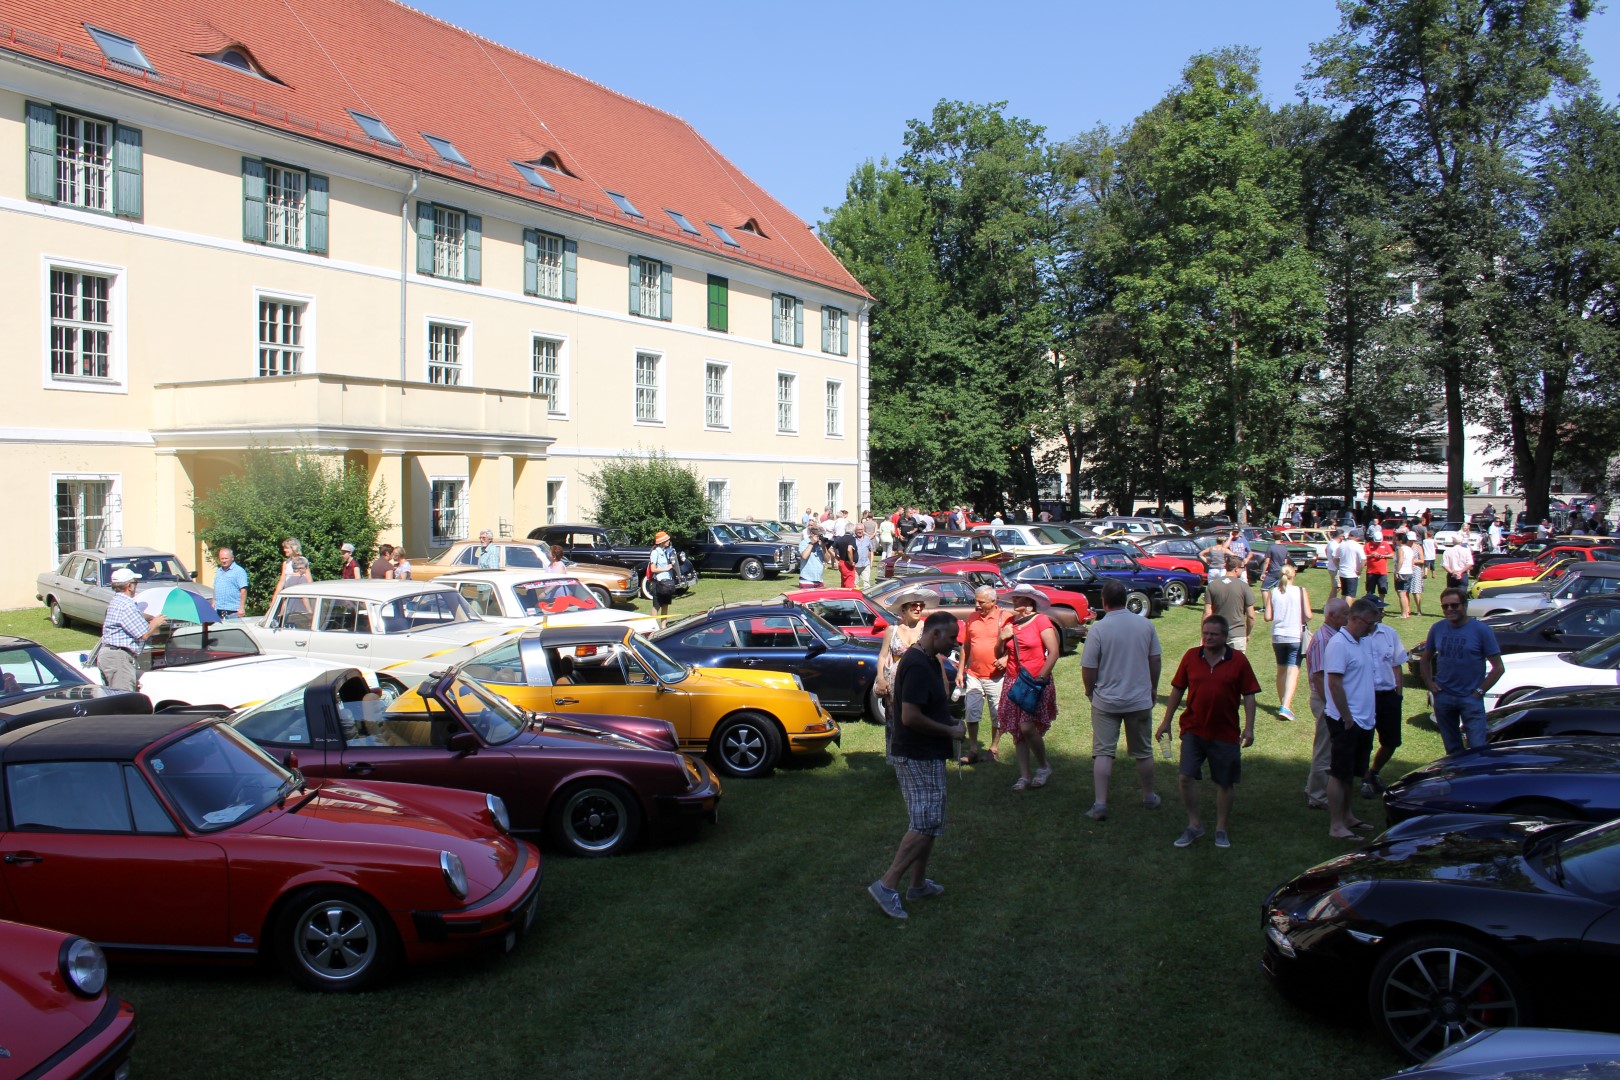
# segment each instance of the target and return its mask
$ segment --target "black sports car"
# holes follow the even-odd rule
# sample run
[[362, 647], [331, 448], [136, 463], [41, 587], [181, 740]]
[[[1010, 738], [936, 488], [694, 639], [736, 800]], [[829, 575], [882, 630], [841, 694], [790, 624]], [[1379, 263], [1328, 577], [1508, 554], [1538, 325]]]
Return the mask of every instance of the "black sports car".
[[1419, 1060], [1486, 1028], [1521, 1025], [1538, 1016], [1575, 1028], [1588, 1013], [1598, 1022], [1613, 1010], [1613, 968], [1620, 956], [1620, 823], [1590, 826], [1474, 815], [1448, 815], [1404, 822], [1357, 851], [1314, 867], [1274, 890], [1262, 904], [1263, 969], [1281, 983], [1297, 991], [1363, 992], [1372, 1025], [1409, 1059]]
[[34, 641], [20, 637], [0, 635], [0, 732], [46, 720], [91, 714], [104, 715], [151, 714], [152, 702], [143, 694], [113, 689], [92, 683], [65, 661]]
[[1415, 816], [1460, 813], [1494, 813], [1602, 822], [1620, 818], [1620, 739], [1595, 737], [1507, 740], [1445, 756], [1398, 779], [1384, 793], [1386, 814], [1391, 825]]
[[1620, 632], [1620, 594], [1583, 597], [1565, 606], [1527, 612], [1487, 616], [1482, 620], [1490, 626], [1503, 653], [1530, 651], [1570, 651], [1579, 650]]
[[1541, 691], [1515, 700], [1513, 704], [1498, 709], [1487, 715], [1487, 738], [1492, 742], [1550, 737], [1595, 736], [1620, 737], [1620, 689], [1612, 687], [1593, 688], [1561, 688]]
[[815, 694], [828, 712], [839, 718], [881, 717], [881, 709], [872, 699], [871, 691], [877, 673], [878, 643], [845, 635], [814, 613], [789, 601], [725, 604], [674, 622], [650, 636], [676, 662], [707, 668], [761, 668], [797, 674], [805, 691]]

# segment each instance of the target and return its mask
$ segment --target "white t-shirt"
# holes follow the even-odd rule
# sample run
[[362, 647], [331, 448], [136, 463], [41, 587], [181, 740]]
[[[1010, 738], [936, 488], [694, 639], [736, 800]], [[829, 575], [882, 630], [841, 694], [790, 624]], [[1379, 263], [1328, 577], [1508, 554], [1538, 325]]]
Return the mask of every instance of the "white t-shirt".
[[1442, 559], [1443, 568], [1451, 575], [1460, 577], [1467, 575], [1474, 562], [1472, 553], [1465, 543], [1457, 543], [1448, 547]]
[[1397, 684], [1394, 665], [1405, 665], [1409, 659], [1409, 655], [1395, 630], [1381, 622], [1363, 641], [1363, 648], [1371, 653], [1373, 662], [1372, 675], [1375, 692], [1397, 689]]
[[1285, 590], [1279, 587], [1269, 591], [1272, 617], [1271, 626], [1271, 637], [1274, 642], [1289, 644], [1301, 641], [1303, 592], [1297, 584]]
[[1417, 548], [1413, 545], [1403, 544], [1398, 547], [1396, 576], [1409, 576], [1413, 573], [1417, 556]]
[[1338, 553], [1338, 573], [1341, 578], [1358, 578], [1365, 563], [1364, 552], [1359, 542], [1352, 538], [1348, 538], [1341, 542]]
[[1336, 539], [1329, 539], [1325, 551], [1326, 568], [1331, 575], [1337, 575], [1339, 564], [1339, 550], [1343, 541]]
[[[1325, 647], [1323, 670], [1328, 675], [1338, 674], [1343, 676], [1343, 687], [1350, 714], [1350, 720], [1363, 729], [1374, 729], [1376, 704], [1374, 681], [1374, 658], [1372, 650], [1366, 647], [1365, 639], [1358, 641], [1347, 628], [1335, 632]], [[1326, 702], [1326, 716], [1342, 721], [1334, 695], [1329, 690]]]
[[1424, 561], [1431, 563], [1436, 559], [1436, 542], [1432, 536], [1425, 536], [1422, 542], [1423, 554]]
[[1082, 657], [1082, 667], [1098, 672], [1091, 704], [1093, 709], [1113, 713], [1125, 713], [1152, 709], [1154, 705], [1152, 680], [1149, 665], [1150, 657], [1161, 655], [1161, 646], [1155, 629], [1146, 617], [1121, 609], [1110, 611], [1089, 629]]

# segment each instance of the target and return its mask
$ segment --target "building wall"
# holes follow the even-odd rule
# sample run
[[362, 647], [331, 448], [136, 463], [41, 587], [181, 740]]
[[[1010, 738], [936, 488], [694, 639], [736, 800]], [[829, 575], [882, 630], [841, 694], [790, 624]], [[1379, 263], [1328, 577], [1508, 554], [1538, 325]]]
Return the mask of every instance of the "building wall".
[[[824, 505], [829, 481], [841, 484], [844, 508], [859, 509], [865, 329], [860, 299], [753, 265], [689, 250], [557, 211], [148, 97], [80, 75], [0, 57], [0, 225], [8, 256], [0, 262], [0, 333], [7, 342], [7, 394], [0, 401], [0, 440], [12, 465], [0, 479], [20, 548], [0, 577], [0, 607], [33, 603], [34, 574], [55, 562], [55, 475], [115, 477], [121, 542], [173, 549], [190, 564], [198, 560], [188, 502], [229, 472], [242, 447], [315, 441], [323, 452], [346, 453], [389, 483], [399, 540], [418, 559], [430, 556], [430, 478], [456, 475], [469, 480], [468, 524], [523, 535], [544, 521], [549, 483], [560, 482], [560, 517], [587, 520], [593, 506], [583, 477], [615, 454], [660, 449], [727, 483], [731, 513], [774, 516], [781, 483], [792, 482], [796, 506]], [[386, 381], [400, 394], [427, 394], [429, 324], [462, 327], [462, 385], [504, 398], [534, 394], [534, 338], [558, 341], [562, 389], [554, 402], [536, 401], [526, 434], [555, 440], [543, 453], [472, 447], [484, 432], [480, 400], [448, 394], [442, 416], [413, 430], [359, 429], [300, 412], [258, 376], [258, 311], [263, 297], [305, 304], [303, 372]], [[143, 212], [137, 221], [27, 198], [25, 103], [31, 100], [128, 123], [143, 132]], [[243, 240], [243, 156], [304, 168], [330, 177], [330, 253], [308, 255]], [[68, 384], [50, 377], [49, 270], [85, 268], [114, 279], [113, 379], [105, 385]], [[482, 217], [482, 282], [470, 285], [416, 272], [416, 201], [451, 205]], [[577, 302], [524, 296], [523, 232], [540, 228], [578, 242]], [[654, 258], [673, 265], [670, 321], [629, 313], [630, 257]], [[803, 300], [803, 346], [772, 343], [773, 296], [780, 292]], [[659, 416], [636, 419], [636, 354], [660, 358]], [[705, 423], [705, 370], [711, 362], [727, 367], [726, 424]], [[848, 312], [848, 356], [821, 350], [822, 306]], [[708, 330], [708, 277], [728, 279], [729, 333]], [[797, 430], [778, 431], [777, 385], [782, 372], [797, 377]], [[827, 380], [841, 383], [841, 432], [828, 434], [824, 417]], [[405, 455], [392, 466], [374, 454]]]

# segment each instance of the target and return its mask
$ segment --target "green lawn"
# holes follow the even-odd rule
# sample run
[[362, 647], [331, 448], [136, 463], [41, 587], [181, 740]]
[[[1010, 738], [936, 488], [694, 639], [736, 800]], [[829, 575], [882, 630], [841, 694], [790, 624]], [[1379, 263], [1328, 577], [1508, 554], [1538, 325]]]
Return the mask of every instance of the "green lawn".
[[[1164, 809], [1140, 810], [1127, 768], [1115, 774], [1112, 818], [1100, 826], [1082, 817], [1091, 800], [1088, 717], [1076, 658], [1057, 667], [1061, 713], [1049, 740], [1056, 775], [1044, 790], [1011, 792], [1016, 766], [991, 763], [949, 774], [950, 823], [929, 870], [947, 893], [915, 904], [906, 923], [884, 918], [864, 890], [889, 862], [906, 820], [877, 726], [847, 726], [840, 750], [754, 782], [729, 781], [719, 824], [682, 840], [605, 861], [550, 858], [540, 921], [514, 954], [412, 972], [378, 992], [351, 998], [302, 993], [278, 976], [253, 971], [114, 966], [114, 987], [140, 1011], [137, 1075], [221, 1077], [864, 1076], [1053, 1075], [1125, 1077], [1382, 1077], [1399, 1064], [1359, 1026], [1333, 1024], [1282, 999], [1259, 972], [1259, 904], [1270, 886], [1346, 848], [1326, 836], [1326, 815], [1305, 808], [1301, 791], [1313, 731], [1302, 687], [1293, 724], [1276, 720], [1272, 662], [1263, 624], [1250, 654], [1265, 692], [1234, 815], [1231, 850], [1171, 848], [1183, 825], [1171, 763], [1157, 763]], [[713, 578], [675, 606], [677, 613], [717, 601], [775, 595], [783, 584]], [[1169, 671], [1196, 639], [1197, 612], [1176, 609], [1157, 621]], [[1441, 752], [1436, 733], [1412, 722], [1389, 779]], [[40, 636], [49, 628], [41, 612], [0, 615], [0, 629]], [[1408, 642], [1419, 640], [1432, 619], [1392, 622]], [[1318, 609], [1325, 597], [1325, 573], [1304, 575]], [[1422, 709], [1423, 695], [1408, 692], [1409, 712]]]

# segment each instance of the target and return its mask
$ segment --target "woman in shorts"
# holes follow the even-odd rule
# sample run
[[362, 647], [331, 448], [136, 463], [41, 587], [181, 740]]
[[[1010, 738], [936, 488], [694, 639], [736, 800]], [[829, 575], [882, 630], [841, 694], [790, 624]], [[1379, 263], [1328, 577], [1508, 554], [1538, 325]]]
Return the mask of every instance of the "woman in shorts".
[[1305, 627], [1312, 615], [1308, 591], [1295, 583], [1296, 571], [1292, 564], [1285, 564], [1278, 585], [1265, 593], [1265, 618], [1271, 626], [1271, 635], [1277, 670], [1276, 679], [1279, 701], [1278, 720], [1292, 720], [1291, 701], [1297, 688]]
[[1407, 576], [1403, 585], [1399, 585], [1403, 619], [1412, 614], [1422, 616], [1421, 602], [1425, 572], [1422, 546], [1415, 538], [1408, 537], [1401, 555], [1403, 566], [1405, 563], [1407, 550], [1411, 552], [1411, 571]]

